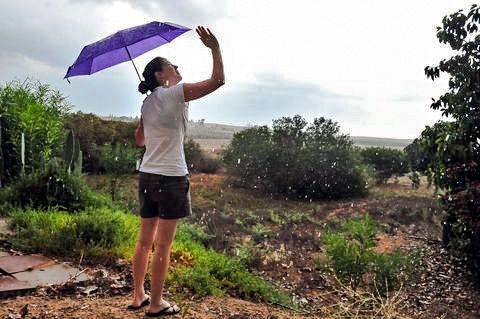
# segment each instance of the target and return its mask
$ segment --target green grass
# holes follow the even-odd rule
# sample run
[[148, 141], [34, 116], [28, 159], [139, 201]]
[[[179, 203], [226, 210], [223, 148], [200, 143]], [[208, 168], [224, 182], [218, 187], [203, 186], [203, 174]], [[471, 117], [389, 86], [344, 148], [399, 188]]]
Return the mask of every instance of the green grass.
[[109, 259], [131, 256], [136, 240], [139, 224], [138, 217], [108, 208], [90, 209], [75, 214], [54, 210], [44, 211], [27, 209], [14, 211], [9, 220], [9, 226], [15, 231], [15, 235], [11, 239], [15, 246], [23, 250], [39, 252], [51, 255], [77, 257], [82, 255], [87, 259], [95, 260], [100, 259]]
[[252, 225], [251, 231], [253, 234], [259, 237], [263, 237], [265, 238], [269, 237], [273, 235], [273, 230], [264, 225], [260, 223], [258, 223], [253, 226]]
[[169, 276], [169, 280], [170, 284], [180, 287], [190, 287], [198, 296], [211, 295], [222, 295], [227, 292], [242, 298], [258, 301], [259, 300], [295, 307], [296, 307], [289, 295], [283, 292], [275, 285], [265, 280], [246, 271], [244, 265], [239, 259], [226, 256], [205, 247], [195, 240], [196, 232], [194, 226], [190, 225], [188, 226], [182, 226], [178, 229], [175, 241], [172, 250], [173, 256], [179, 256], [185, 260], [184, 264], [179, 265], [175, 267]]

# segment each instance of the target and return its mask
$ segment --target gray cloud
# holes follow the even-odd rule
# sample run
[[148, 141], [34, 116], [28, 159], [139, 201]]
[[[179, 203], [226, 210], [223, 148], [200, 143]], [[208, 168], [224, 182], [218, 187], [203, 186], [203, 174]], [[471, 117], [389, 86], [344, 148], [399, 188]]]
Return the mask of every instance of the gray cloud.
[[[186, 0], [164, 1], [138, 0], [124, 0], [120, 2], [127, 2], [134, 8], [144, 12], [155, 20], [178, 23], [192, 28], [198, 24], [205, 24], [209, 25], [213, 22], [225, 18], [225, 0], [210, 0], [205, 4], [201, 4], [196, 1]], [[113, 0], [69, 0], [70, 3], [78, 4], [88, 2], [98, 4], [106, 4], [114, 2]]]
[[[79, 44], [86, 39], [92, 39], [96, 22], [92, 19], [91, 28], [86, 29], [82, 24], [82, 19], [88, 19], [89, 16], [72, 18], [71, 11], [78, 9], [71, 6], [66, 6], [61, 2], [46, 1], [43, 5], [31, 5], [26, 1], [9, 1], [3, 4], [0, 13], [0, 40], [2, 44], [2, 52], [13, 56], [18, 55], [47, 64], [52, 67], [65, 69], [74, 61], [74, 57], [80, 52], [81, 48]], [[82, 6], [77, 15], [82, 15], [88, 12], [88, 6]]]
[[257, 76], [259, 84], [255, 85], [251, 84], [244, 85], [237, 89], [229, 89], [226, 85], [212, 95], [191, 103], [191, 118], [196, 119], [205, 118], [210, 122], [228, 123], [240, 125], [250, 124], [259, 125], [265, 124], [270, 125], [273, 119], [299, 114], [310, 121], [321, 116], [329, 118], [340, 123], [355, 121], [361, 121], [365, 114], [356, 104], [355, 98], [335, 94], [312, 84], [300, 83], [287, 80], [276, 74], [261, 74]]
[[414, 102], [423, 101], [423, 97], [416, 95], [399, 95], [401, 96], [397, 96], [392, 99], [393, 102]]
[[[202, 5], [195, 1], [186, 0], [166, 1], [150, 1], [134, 0], [132, 1], [127, 1], [134, 7], [136, 7], [153, 16], [162, 18], [167, 17], [170, 22], [183, 23], [187, 26], [193, 27], [199, 24], [210, 24], [211, 22], [219, 20], [225, 17], [225, 1], [221, 0], [211, 0], [206, 4]], [[155, 7], [157, 3], [160, 8]]]

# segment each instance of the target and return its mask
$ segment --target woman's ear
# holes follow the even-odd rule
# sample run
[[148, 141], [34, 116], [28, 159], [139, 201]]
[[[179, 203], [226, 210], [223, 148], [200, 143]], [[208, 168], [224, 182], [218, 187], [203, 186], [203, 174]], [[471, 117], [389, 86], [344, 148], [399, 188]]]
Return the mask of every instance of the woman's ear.
[[169, 85], [169, 81], [165, 79], [164, 80], [164, 75], [162, 71], [158, 71], [153, 74], [155, 74], [155, 78], [158, 84], [162, 86], [167, 86]]
[[160, 83], [163, 82], [163, 72], [161, 71], [157, 71], [154, 73], [155, 77], [155, 78], [159, 84]]

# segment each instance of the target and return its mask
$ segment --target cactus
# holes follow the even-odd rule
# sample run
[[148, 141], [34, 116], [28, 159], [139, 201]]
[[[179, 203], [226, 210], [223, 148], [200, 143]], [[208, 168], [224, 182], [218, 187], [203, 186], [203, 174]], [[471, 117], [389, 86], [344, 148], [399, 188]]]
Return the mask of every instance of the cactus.
[[66, 169], [69, 173], [71, 170], [71, 166], [73, 157], [74, 149], [74, 135], [73, 130], [70, 130], [68, 134], [64, 145], [63, 154], [63, 161]]
[[75, 172], [75, 174], [80, 174], [82, 166], [82, 153], [81, 153], [79, 140], [75, 138], [73, 130], [70, 130], [67, 136], [64, 146], [63, 155], [63, 159], [66, 169], [68, 173]]
[[82, 164], [82, 159], [83, 159], [82, 155], [82, 151], [80, 150], [79, 149], [77, 157], [75, 159], [73, 172], [75, 173], [73, 174], [79, 175], [81, 174]]

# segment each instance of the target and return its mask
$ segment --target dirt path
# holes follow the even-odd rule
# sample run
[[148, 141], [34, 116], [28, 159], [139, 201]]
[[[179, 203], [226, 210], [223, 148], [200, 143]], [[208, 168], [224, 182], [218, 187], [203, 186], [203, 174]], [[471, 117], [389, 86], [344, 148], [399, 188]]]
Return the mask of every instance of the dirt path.
[[[0, 301], [0, 318], [21, 318], [20, 313], [27, 304], [28, 313], [24, 318], [54, 318], [58, 319], [69, 318], [88, 319], [113, 318], [117, 319], [130, 318], [144, 318], [144, 310], [133, 311], [125, 310], [126, 305], [130, 302], [129, 296], [113, 296], [109, 298], [96, 297], [74, 296], [55, 298], [36, 296], [20, 296], [14, 299]], [[259, 304], [232, 298], [224, 297], [220, 298], [210, 297], [195, 301], [184, 301], [180, 304], [183, 313], [172, 318], [196, 318], [200, 319], [215, 318], [263, 318], [267, 319], [282, 318], [305, 318], [306, 315], [282, 310], [263, 304]]]

